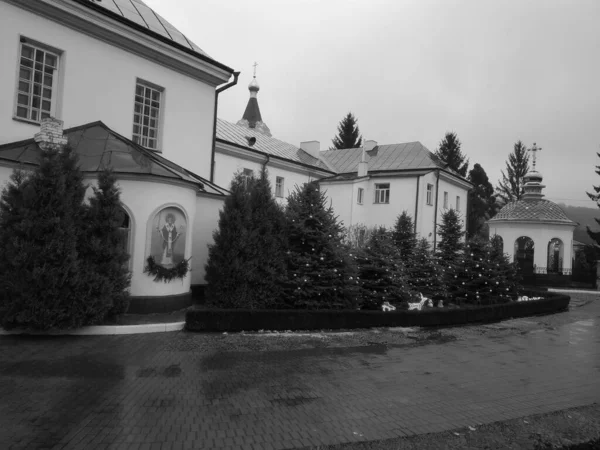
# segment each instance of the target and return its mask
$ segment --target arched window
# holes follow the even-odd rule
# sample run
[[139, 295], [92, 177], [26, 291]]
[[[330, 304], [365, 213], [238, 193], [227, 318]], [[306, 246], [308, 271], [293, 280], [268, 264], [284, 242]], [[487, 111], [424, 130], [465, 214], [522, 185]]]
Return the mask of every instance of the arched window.
[[562, 241], [558, 238], [554, 238], [549, 241], [548, 245], [547, 264], [547, 273], [562, 273], [563, 267], [563, 258], [564, 246]]
[[534, 254], [535, 248], [534, 241], [530, 238], [526, 236], [523, 236], [518, 238], [515, 242], [514, 257], [515, 262], [517, 262], [520, 270], [523, 275], [530, 275], [534, 273]]
[[502, 254], [504, 253], [504, 246], [503, 239], [502, 237], [498, 235], [494, 235], [490, 240], [490, 242], [492, 246], [497, 253]]
[[[128, 214], [124, 208], [120, 207], [118, 212], [119, 216], [119, 231], [121, 235], [121, 243], [123, 248], [130, 256], [129, 261], [131, 261], [131, 223], [130, 218]], [[129, 262], [127, 263], [129, 266]]]

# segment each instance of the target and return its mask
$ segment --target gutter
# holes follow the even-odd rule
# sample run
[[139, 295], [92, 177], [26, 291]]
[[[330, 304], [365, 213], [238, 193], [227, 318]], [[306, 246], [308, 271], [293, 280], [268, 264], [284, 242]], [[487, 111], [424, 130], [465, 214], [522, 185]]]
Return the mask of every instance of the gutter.
[[237, 84], [240, 73], [241, 72], [237, 71], [233, 73], [234, 79], [228, 83], [216, 89], [215, 94], [214, 114], [213, 133], [212, 143], [211, 158], [210, 182], [214, 182], [215, 155], [216, 149], [216, 135], [217, 121], [218, 99], [219, 94], [229, 88]]
[[434, 228], [433, 232], [434, 236], [433, 245], [433, 252], [437, 251], [436, 250], [437, 240], [437, 214], [438, 210], [439, 190], [439, 179], [440, 169], [436, 170], [436, 194], [434, 216]]

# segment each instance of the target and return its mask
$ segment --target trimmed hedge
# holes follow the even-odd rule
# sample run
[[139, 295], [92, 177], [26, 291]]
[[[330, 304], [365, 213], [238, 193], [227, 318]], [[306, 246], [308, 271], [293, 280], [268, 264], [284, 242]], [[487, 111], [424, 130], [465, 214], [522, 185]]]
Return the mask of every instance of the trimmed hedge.
[[514, 318], [553, 313], [567, 309], [571, 298], [564, 294], [529, 291], [523, 294], [531, 296], [545, 296], [542, 300], [522, 302], [516, 302], [456, 309], [441, 309], [435, 308], [422, 311], [399, 311], [391, 312], [355, 310], [271, 310], [217, 309], [207, 309], [189, 310], [186, 314], [186, 329], [192, 331], [221, 331], [294, 330], [346, 329], [379, 327], [446, 326], [483, 322], [494, 322]]

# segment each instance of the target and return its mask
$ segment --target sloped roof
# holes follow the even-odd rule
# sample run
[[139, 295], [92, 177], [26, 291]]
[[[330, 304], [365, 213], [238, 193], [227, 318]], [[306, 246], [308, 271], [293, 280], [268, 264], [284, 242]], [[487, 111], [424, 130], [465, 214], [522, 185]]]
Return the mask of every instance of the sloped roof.
[[538, 199], [540, 200], [522, 200], [508, 203], [491, 219], [487, 222], [508, 222], [512, 221], [540, 223], [540, 222], [562, 224], [576, 225], [576, 222], [569, 219], [558, 205], [548, 200]]
[[[419, 142], [404, 143], [387, 145], [378, 145], [373, 150], [366, 152], [366, 157], [369, 172], [374, 171], [390, 171], [407, 170], [430, 169], [444, 169], [460, 177], [457, 173], [447, 168], [443, 162]], [[353, 148], [355, 149], [332, 150], [321, 152], [322, 157], [339, 173], [348, 173], [357, 172], [359, 163], [362, 155], [362, 148]]]
[[[156, 153], [145, 148], [111, 130], [103, 123], [99, 121], [64, 130], [64, 134], [70, 145], [78, 156], [80, 169], [84, 172], [97, 172], [106, 167], [111, 167], [116, 174], [150, 175], [155, 177], [192, 183], [198, 187], [202, 192], [219, 195], [226, 195], [228, 191], [181, 167]], [[0, 160], [32, 165], [38, 164], [42, 151], [33, 138], [27, 140], [0, 145]]]
[[[216, 136], [219, 140], [235, 144], [253, 150], [299, 163], [312, 166], [318, 169], [331, 172], [327, 165], [318, 159], [312, 156], [303, 150], [290, 144], [268, 136], [258, 131], [228, 122], [222, 119], [217, 119], [217, 129]], [[257, 140], [251, 147], [247, 138], [254, 138]]]

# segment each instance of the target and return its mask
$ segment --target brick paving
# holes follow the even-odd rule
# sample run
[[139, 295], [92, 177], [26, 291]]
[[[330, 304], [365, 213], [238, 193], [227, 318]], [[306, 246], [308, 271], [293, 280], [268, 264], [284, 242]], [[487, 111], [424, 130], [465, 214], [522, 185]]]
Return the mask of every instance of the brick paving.
[[[82, 336], [46, 337], [0, 336], [0, 449], [281, 449], [408, 436], [543, 413], [600, 401], [600, 299], [571, 312], [562, 313], [558, 326], [505, 336], [469, 336], [424, 346], [379, 345], [256, 352], [209, 352], [201, 345], [206, 335], [182, 332], [121, 336]], [[567, 322], [572, 313], [576, 322]]]

